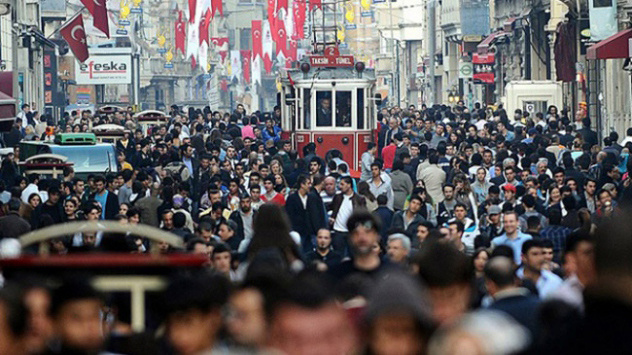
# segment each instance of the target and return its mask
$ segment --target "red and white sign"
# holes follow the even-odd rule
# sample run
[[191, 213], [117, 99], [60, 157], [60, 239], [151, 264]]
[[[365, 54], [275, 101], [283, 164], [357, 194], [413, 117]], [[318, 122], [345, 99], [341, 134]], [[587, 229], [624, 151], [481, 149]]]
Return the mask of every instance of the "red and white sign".
[[474, 53], [472, 60], [473, 68], [474, 72], [472, 76], [474, 83], [495, 84], [495, 57], [493, 53], [483, 54]]
[[310, 56], [310, 65], [313, 67], [352, 67], [354, 64], [354, 56]]

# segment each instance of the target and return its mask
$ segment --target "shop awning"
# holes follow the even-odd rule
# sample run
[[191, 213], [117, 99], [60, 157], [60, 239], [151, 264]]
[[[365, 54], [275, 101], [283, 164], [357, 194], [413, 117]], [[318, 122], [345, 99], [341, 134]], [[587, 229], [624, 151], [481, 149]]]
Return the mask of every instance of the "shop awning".
[[498, 31], [492, 33], [485, 38], [477, 47], [477, 52], [480, 54], [486, 54], [488, 51], [491, 44], [492, 44], [501, 37], [503, 37], [507, 33], [503, 31]]
[[629, 39], [632, 38], [632, 29], [628, 29], [619, 32], [614, 35], [599, 42], [593, 45], [588, 48], [586, 57], [590, 60], [601, 59], [617, 59], [628, 58], [630, 57], [629, 48]]

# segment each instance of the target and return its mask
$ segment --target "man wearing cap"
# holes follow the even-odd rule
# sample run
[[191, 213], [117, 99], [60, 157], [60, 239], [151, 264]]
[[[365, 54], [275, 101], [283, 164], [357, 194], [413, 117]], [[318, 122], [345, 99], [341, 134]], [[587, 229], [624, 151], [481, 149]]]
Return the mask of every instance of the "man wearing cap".
[[376, 217], [365, 210], [354, 211], [347, 221], [347, 228], [349, 232], [348, 238], [348, 242], [351, 252], [352, 258], [337, 265], [329, 270], [330, 275], [339, 281], [344, 279], [353, 274], [359, 273], [374, 278], [389, 265], [381, 259], [375, 248], [379, 243], [380, 239], [379, 231], [380, 225]]
[[502, 186], [502, 190], [504, 194], [504, 198], [505, 202], [510, 204], [515, 207], [517, 204], [516, 194], [517, 190], [515, 186], [512, 184], [506, 184]]
[[501, 215], [503, 210], [497, 205], [490, 205], [487, 210], [487, 214], [485, 217], [484, 226], [481, 227], [481, 233], [487, 236], [489, 242], [490, 241], [499, 236], [503, 234], [503, 228]]

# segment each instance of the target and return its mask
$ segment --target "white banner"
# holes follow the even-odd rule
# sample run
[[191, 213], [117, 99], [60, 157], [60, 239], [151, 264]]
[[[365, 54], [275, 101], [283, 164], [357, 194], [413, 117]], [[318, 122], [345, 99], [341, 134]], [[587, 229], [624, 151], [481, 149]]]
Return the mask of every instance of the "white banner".
[[77, 85], [90, 85], [113, 84], [131, 84], [132, 80], [131, 55], [95, 55], [92, 52], [90, 58], [83, 64], [75, 62], [75, 78]]

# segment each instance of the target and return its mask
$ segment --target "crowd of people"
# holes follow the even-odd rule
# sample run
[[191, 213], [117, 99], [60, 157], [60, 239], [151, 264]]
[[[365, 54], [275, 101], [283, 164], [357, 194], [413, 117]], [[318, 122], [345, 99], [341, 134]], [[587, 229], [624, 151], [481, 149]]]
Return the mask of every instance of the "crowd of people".
[[[460, 102], [453, 106], [443, 105], [382, 109], [377, 116], [378, 138], [361, 156], [359, 172], [337, 149], [321, 153], [313, 142], [298, 153], [282, 135], [280, 111], [247, 113], [241, 104], [231, 113], [171, 106], [169, 123], [143, 130], [130, 111], [110, 114], [72, 113], [56, 124], [23, 106], [12, 130], [1, 137], [3, 146], [14, 149], [2, 161], [0, 176], [0, 256], [16, 256], [15, 241], [28, 232], [67, 222], [110, 220], [126, 225], [146, 224], [178, 236], [184, 248], [158, 242], [160, 254], [196, 253], [206, 260], [203, 270], [175, 274], [150, 308], [146, 333], [135, 333], [130, 326], [129, 299], [103, 296], [85, 279], [46, 280], [33, 275], [5, 281], [0, 293], [0, 354], [94, 354], [102, 352], [137, 354], [285, 353], [290, 354], [389, 354], [626, 353], [632, 322], [632, 224], [630, 220], [632, 128], [623, 139], [614, 131], [600, 142], [583, 107], [574, 114], [552, 106], [544, 113], [530, 114], [517, 109], [511, 117], [501, 105], [492, 110], [476, 104], [470, 110]], [[87, 132], [101, 124], [118, 124], [129, 130], [116, 142], [118, 171], [80, 177], [68, 166], [60, 179], [19, 172], [20, 140], [42, 140], [57, 132]], [[81, 231], [20, 252], [27, 254], [49, 253], [60, 256], [84, 253], [149, 253], [153, 243], [141, 235], [114, 236], [104, 231]]]

